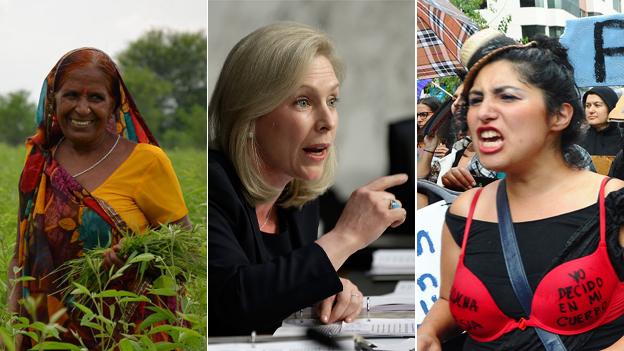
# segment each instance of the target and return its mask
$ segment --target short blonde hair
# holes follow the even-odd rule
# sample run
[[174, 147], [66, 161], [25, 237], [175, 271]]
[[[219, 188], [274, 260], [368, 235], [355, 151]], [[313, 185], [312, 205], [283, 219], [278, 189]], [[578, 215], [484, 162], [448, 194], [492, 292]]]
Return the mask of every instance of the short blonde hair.
[[210, 146], [224, 152], [233, 163], [237, 173], [245, 189], [245, 196], [252, 206], [280, 195], [278, 202], [283, 207], [299, 207], [323, 193], [333, 183], [336, 161], [334, 146], [330, 148], [321, 177], [315, 181], [292, 180], [283, 191], [268, 184], [260, 175], [260, 159], [253, 136], [254, 120], [271, 112], [287, 99], [301, 83], [303, 75], [315, 57], [324, 56], [329, 60], [339, 81], [342, 82], [344, 75], [342, 63], [336, 55], [331, 41], [323, 32], [308, 26], [291, 22], [281, 22], [259, 28], [239, 41], [230, 52], [223, 66], [211, 98], [208, 111], [210, 130]]

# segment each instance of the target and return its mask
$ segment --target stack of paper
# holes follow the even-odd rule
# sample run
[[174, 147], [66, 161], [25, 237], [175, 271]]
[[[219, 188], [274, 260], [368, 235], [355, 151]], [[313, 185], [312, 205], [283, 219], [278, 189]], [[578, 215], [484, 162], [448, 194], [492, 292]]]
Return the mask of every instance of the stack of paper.
[[370, 275], [415, 275], [415, 250], [411, 249], [380, 249], [373, 252], [373, 259], [371, 269], [369, 272]]
[[305, 335], [306, 328], [313, 326], [330, 335], [349, 334], [356, 334], [365, 337], [415, 337], [415, 322], [413, 318], [402, 318], [398, 319], [392, 318], [360, 318], [351, 323], [336, 323], [325, 325], [320, 324], [312, 320], [306, 320], [302, 321], [296, 320], [285, 320], [280, 328], [277, 329], [273, 336], [300, 336]]
[[207, 348], [211, 351], [230, 351], [234, 350], [243, 351], [247, 350], [252, 351], [327, 351], [350, 350], [354, 350], [354, 344], [353, 340], [338, 340], [339, 349], [321, 345], [317, 341], [301, 339], [302, 340], [285, 340], [267, 341], [252, 343], [242, 343], [244, 342], [233, 343], [209, 344]]
[[368, 306], [368, 312], [380, 312], [403, 311], [415, 311], [415, 302], [414, 295], [402, 295], [404, 296], [396, 295], [383, 295], [381, 296], [374, 296], [366, 297], [363, 302], [363, 310], [366, 311]]
[[400, 281], [393, 292], [388, 294], [377, 296], [368, 296], [363, 299], [363, 311], [373, 312], [386, 312], [415, 311], [415, 281]]
[[372, 319], [358, 319], [351, 323], [343, 323], [340, 333], [345, 334], [357, 334], [366, 337], [415, 337], [415, 322], [413, 318], [407, 319], [370, 318]]

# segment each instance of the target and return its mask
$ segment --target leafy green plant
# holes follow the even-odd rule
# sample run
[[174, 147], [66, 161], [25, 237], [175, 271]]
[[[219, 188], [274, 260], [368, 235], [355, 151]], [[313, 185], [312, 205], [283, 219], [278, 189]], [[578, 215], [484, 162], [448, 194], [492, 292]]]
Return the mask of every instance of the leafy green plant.
[[[168, 313], [149, 302], [145, 301], [152, 314], [139, 327], [118, 319], [108, 318], [106, 313], [100, 313], [95, 305], [87, 304], [88, 310], [79, 310], [84, 321], [99, 325], [104, 331], [97, 331], [102, 339], [109, 338], [109, 331], [113, 330], [118, 334], [103, 350], [167, 350], [175, 348], [186, 350], [206, 350], [206, 310], [206, 155], [205, 151], [179, 149], [167, 150], [180, 181], [191, 220], [198, 225], [192, 233], [173, 233], [177, 236], [193, 235], [193, 255], [186, 253], [182, 264], [187, 266], [181, 269], [173, 268], [171, 256], [142, 256], [136, 260], [147, 259], [141, 263], [152, 267], [158, 275], [179, 276], [173, 280], [178, 288], [167, 285], [173, 281], [164, 277], [156, 283], [157, 275], [150, 292], [166, 292], [180, 288], [181, 282], [184, 281], [184, 293], [180, 294], [180, 308], [174, 313]], [[17, 185], [24, 158], [24, 148], [8, 146], [0, 142], [0, 160], [4, 166], [0, 168], [0, 350], [15, 351], [14, 340], [21, 337], [31, 337], [38, 342], [34, 350], [89, 350], [83, 345], [75, 345], [62, 342], [56, 337], [65, 330], [53, 320], [44, 322], [10, 313], [8, 309], [6, 297], [17, 281], [33, 279], [25, 276], [10, 282], [7, 277], [7, 268], [15, 249], [17, 201]], [[92, 287], [82, 291], [73, 283], [70, 293], [77, 290], [71, 297], [78, 300], [86, 297], [85, 301], [90, 301], [91, 297], [113, 308], [117, 314], [136, 299], [141, 301], [147, 298], [131, 291], [107, 289], [106, 281], [101, 281], [102, 288]], [[142, 236], [133, 239], [144, 240], [139, 246], [154, 251], [152, 237]], [[170, 336], [168, 341], [156, 342], [149, 338], [160, 331]], [[33, 310], [37, 301], [28, 298], [21, 301], [24, 308]], [[170, 228], [163, 228], [157, 233], [151, 232], [147, 235], [164, 236], [171, 235]], [[136, 249], [135, 259], [146, 251]], [[124, 255], [131, 256], [131, 251], [125, 251]], [[110, 329], [111, 323], [115, 323], [115, 329]], [[132, 239], [126, 244], [133, 244]], [[91, 286], [89, 282], [84, 287]]]
[[[136, 278], [142, 280], [146, 270], [157, 270], [165, 275], [155, 281], [156, 285], [166, 280], [173, 281], [189, 274], [195, 277], [205, 277], [206, 273], [205, 253], [202, 249], [205, 241], [197, 229], [190, 231], [183, 230], [176, 226], [164, 226], [158, 229], [153, 229], [141, 234], [125, 234], [121, 242], [119, 251], [117, 255], [126, 259], [126, 264], [117, 270], [114, 266], [107, 270], [103, 268], [104, 254], [109, 249], [101, 248], [87, 251], [82, 256], [64, 263], [59, 269], [63, 274], [62, 285], [68, 286], [63, 294], [67, 296], [74, 288], [72, 283], [78, 286], [83, 286], [89, 291], [105, 291], [113, 281], [125, 275], [129, 269], [136, 268]], [[174, 294], [170, 290], [166, 292]]]
[[[122, 345], [117, 343], [121, 334], [124, 348], [144, 346], [151, 350], [153, 342], [147, 336], [156, 333], [166, 333], [173, 342], [161, 342], [156, 344], [166, 348], [201, 346], [203, 341], [202, 334], [184, 325], [194, 325], [205, 326], [198, 316], [188, 312], [193, 304], [192, 300], [184, 298], [182, 282], [205, 279], [206, 274], [205, 255], [202, 251], [204, 239], [198, 234], [198, 230], [187, 231], [175, 226], [164, 226], [159, 229], [138, 235], [125, 235], [121, 243], [118, 255], [127, 259], [123, 267], [106, 269], [103, 266], [105, 248], [85, 252], [83, 256], [67, 262], [60, 268], [64, 273], [65, 295], [83, 315], [81, 325], [86, 326], [96, 331], [94, 337], [104, 349]], [[130, 320], [134, 306], [140, 302], [147, 303], [147, 307], [152, 313], [136, 327]], [[182, 311], [178, 314], [160, 306], [155, 302], [160, 297], [178, 297]], [[129, 275], [136, 284], [136, 291], [119, 290], [112, 288], [117, 280]], [[151, 299], [145, 296], [144, 291], [153, 297]]]

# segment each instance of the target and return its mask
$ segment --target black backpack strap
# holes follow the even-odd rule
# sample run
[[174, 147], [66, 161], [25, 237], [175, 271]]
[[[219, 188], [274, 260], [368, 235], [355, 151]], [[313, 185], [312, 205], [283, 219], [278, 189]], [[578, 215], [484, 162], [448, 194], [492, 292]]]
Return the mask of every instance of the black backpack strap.
[[[518, 246], [509, 207], [505, 180], [503, 179], [498, 186], [496, 198], [499, 230], [503, 254], [506, 266], [513, 290], [526, 315], [530, 317], [533, 293], [528, 282]], [[566, 348], [558, 335], [537, 327], [534, 328], [547, 351], [566, 351]]]

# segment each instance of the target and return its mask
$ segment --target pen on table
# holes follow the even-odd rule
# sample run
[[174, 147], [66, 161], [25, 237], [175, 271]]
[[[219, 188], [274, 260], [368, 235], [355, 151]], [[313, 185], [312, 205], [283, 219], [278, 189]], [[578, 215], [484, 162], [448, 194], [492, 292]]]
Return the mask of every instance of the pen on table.
[[316, 341], [323, 345], [327, 346], [333, 349], [340, 350], [344, 350], [331, 335], [315, 327], [310, 327], [312, 328], [307, 328], [306, 332], [306, 336], [311, 339]]

